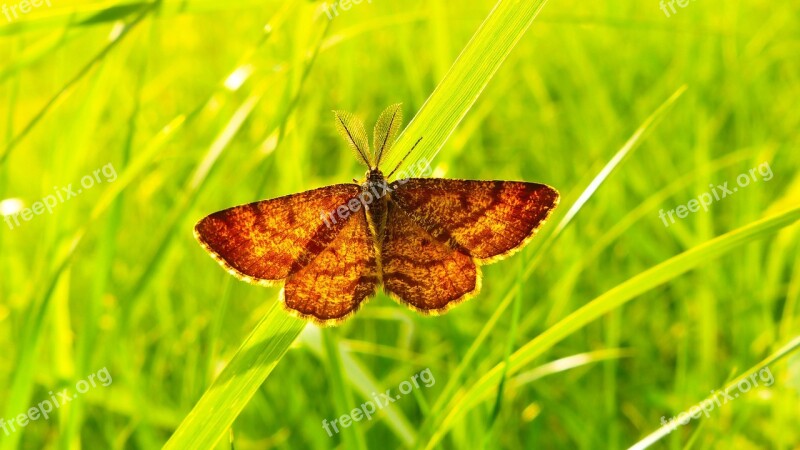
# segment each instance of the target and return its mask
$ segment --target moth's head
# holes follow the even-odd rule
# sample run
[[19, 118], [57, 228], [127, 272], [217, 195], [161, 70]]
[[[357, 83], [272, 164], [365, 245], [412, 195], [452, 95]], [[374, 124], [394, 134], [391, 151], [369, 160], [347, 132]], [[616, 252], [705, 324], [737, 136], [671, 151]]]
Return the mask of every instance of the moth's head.
[[369, 179], [370, 172], [378, 170], [382, 159], [390, 150], [396, 138], [402, 124], [402, 112], [400, 103], [389, 106], [382, 112], [375, 126], [373, 134], [373, 144], [371, 148], [363, 122], [353, 114], [341, 111], [334, 111], [336, 129], [356, 155], [357, 159], [362, 162], [368, 167], [367, 178]]
[[365, 174], [365, 178], [367, 183], [382, 183], [385, 179], [384, 175], [381, 170], [376, 168], [368, 170]]

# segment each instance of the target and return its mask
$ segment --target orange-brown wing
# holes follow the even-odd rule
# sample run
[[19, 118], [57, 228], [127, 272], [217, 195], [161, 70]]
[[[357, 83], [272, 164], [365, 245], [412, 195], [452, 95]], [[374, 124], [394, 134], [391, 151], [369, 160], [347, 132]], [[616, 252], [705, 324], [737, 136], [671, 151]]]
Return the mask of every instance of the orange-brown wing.
[[386, 230], [382, 246], [381, 255], [383, 286], [386, 292], [399, 301], [423, 313], [441, 313], [457, 303], [466, 299], [480, 290], [480, 274], [479, 269], [470, 257], [436, 240], [407, 214], [393, 202], [389, 200], [387, 213]]
[[417, 223], [439, 241], [484, 263], [499, 259], [521, 248], [535, 233], [558, 203], [559, 193], [552, 188], [543, 184], [509, 181], [482, 181], [428, 178], [400, 180], [391, 184], [391, 199]]
[[329, 245], [307, 265], [288, 277], [283, 292], [283, 299], [286, 306], [303, 317], [325, 325], [339, 322], [357, 311], [363, 301], [374, 294], [379, 280], [374, 239], [371, 234], [364, 210], [360, 210], [349, 217], [343, 228]]
[[231, 273], [246, 281], [267, 284], [284, 279], [304, 267], [333, 241], [348, 221], [330, 213], [359, 194], [360, 188], [357, 184], [339, 184], [278, 198], [235, 207], [211, 214], [200, 221], [195, 228], [195, 236], [211, 255]]

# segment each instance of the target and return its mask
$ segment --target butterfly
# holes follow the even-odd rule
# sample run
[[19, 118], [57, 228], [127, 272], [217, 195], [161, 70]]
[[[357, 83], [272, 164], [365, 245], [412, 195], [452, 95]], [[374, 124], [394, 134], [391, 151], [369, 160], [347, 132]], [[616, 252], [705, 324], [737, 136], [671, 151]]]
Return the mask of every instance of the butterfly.
[[403, 121], [400, 103], [383, 110], [375, 126], [371, 148], [363, 123], [352, 114], [334, 110], [337, 131], [368, 169], [362, 182], [332, 185], [300, 193], [229, 208], [209, 215], [198, 222], [194, 230], [196, 239], [230, 274], [250, 283], [268, 286], [284, 282], [280, 300], [290, 312], [322, 325], [337, 324], [354, 314], [381, 287], [391, 297], [414, 310], [426, 314], [440, 314], [478, 293], [481, 288], [480, 266], [500, 260], [523, 247], [536, 233], [558, 203], [559, 193], [548, 185], [515, 181], [488, 181], [400, 177], [396, 181], [388, 182], [406, 158], [386, 177], [379, 168], [383, 158], [391, 149]]

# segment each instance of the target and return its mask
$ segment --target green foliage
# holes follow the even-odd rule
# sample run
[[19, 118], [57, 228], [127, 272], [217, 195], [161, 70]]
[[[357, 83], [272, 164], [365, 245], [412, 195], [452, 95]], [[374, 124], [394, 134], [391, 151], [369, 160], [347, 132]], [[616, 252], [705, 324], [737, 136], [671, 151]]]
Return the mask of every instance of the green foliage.
[[[693, 2], [666, 17], [658, 2], [494, 1], [351, 2], [349, 8], [301, 1], [74, 3], [53, 2], [0, 24], [0, 197], [0, 212], [36, 205], [70, 185], [81, 193], [13, 227], [0, 221], [0, 417], [7, 422], [106, 367], [114, 382], [93, 387], [52, 413], [8, 434], [0, 427], [0, 448], [426, 448], [620, 448], [636, 444], [661, 448], [795, 448], [799, 442], [800, 253], [797, 221], [800, 217], [799, 62], [795, 55], [800, 7], [792, 4]], [[553, 218], [524, 251], [485, 269], [482, 294], [440, 317], [421, 317], [380, 294], [349, 321], [336, 329], [318, 329], [288, 315], [278, 303], [279, 288], [251, 287], [232, 278], [204, 253], [191, 236], [194, 223], [204, 215], [230, 206], [359, 178], [365, 170], [337, 135], [331, 110], [348, 110], [375, 127], [372, 152], [379, 152], [378, 136], [400, 136], [386, 147], [381, 167], [388, 173], [422, 137], [401, 167], [410, 170], [422, 159], [431, 161], [436, 177], [535, 180], [558, 188], [563, 198]], [[768, 366], [775, 384], [759, 387], [671, 432], [660, 423], [708, 400], [709, 391], [731, 387]], [[435, 383], [419, 385], [367, 418], [329, 435], [322, 426], [401, 386], [428, 368]], [[682, 217], [680, 208], [726, 184], [738, 190]], [[390, 120], [401, 101], [410, 123], [401, 130]], [[367, 152], [365, 129], [357, 141]]]

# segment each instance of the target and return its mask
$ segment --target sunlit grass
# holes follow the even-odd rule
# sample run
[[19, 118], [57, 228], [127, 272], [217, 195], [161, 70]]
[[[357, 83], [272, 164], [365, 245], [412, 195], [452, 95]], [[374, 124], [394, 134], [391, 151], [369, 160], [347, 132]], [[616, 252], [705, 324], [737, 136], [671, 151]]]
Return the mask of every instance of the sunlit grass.
[[[800, 8], [791, 4], [693, 2], [669, 19], [651, 3], [502, 2], [484, 28], [476, 32], [495, 6], [493, 1], [361, 2], [329, 22], [318, 1], [243, 2], [67, 3], [56, 1], [10, 22], [0, 14], [0, 217], [12, 215], [111, 162], [120, 175], [12, 228], [0, 221], [0, 417], [7, 421], [105, 366], [113, 377], [111, 386], [90, 390], [51, 415], [7, 436], [0, 427], [0, 448], [161, 448], [171, 438], [173, 448], [410, 448], [621, 448], [656, 432], [659, 448], [793, 448], [799, 443], [800, 360], [789, 343], [800, 334], [800, 262], [796, 223], [800, 201], [798, 38]], [[226, 207], [362, 177], [364, 171], [336, 135], [330, 110], [351, 110], [371, 124], [386, 105], [400, 102], [413, 121], [383, 166], [393, 166], [420, 136], [424, 140], [409, 160], [431, 158], [437, 177], [532, 180], [557, 187], [563, 196], [557, 213], [527, 250], [485, 269], [482, 294], [441, 317], [420, 317], [381, 294], [340, 328], [319, 330], [287, 315], [277, 303], [278, 289], [245, 285], [221, 270], [194, 241], [191, 230], [198, 218]], [[662, 437], [660, 418], [678, 415], [767, 360], [776, 380]], [[321, 425], [429, 367], [436, 380], [330, 438]], [[767, 161], [774, 174], [666, 227], [658, 216]]]

